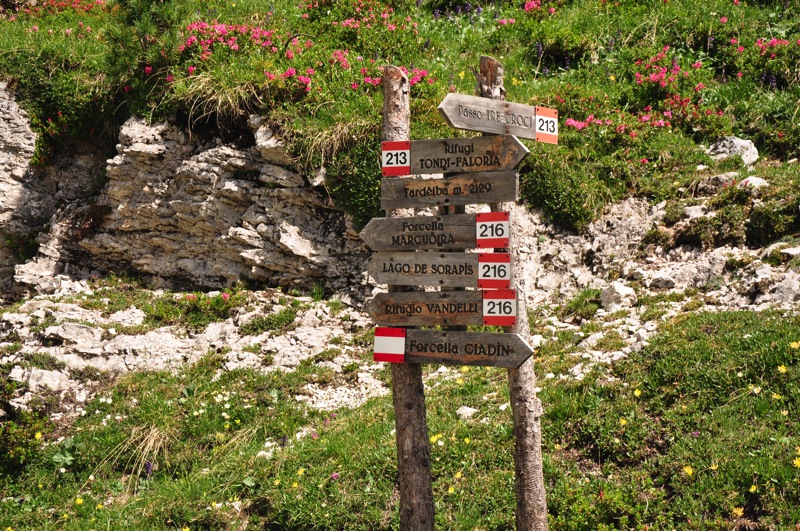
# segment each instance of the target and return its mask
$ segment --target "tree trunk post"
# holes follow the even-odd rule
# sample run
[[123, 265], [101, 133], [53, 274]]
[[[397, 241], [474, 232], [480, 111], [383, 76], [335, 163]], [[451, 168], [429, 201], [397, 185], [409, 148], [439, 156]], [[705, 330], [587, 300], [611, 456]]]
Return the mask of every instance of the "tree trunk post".
[[[541, 402], [536, 396], [535, 388], [534, 355], [516, 369], [508, 369], [508, 382], [513, 415], [515, 442], [514, 460], [515, 466], [516, 524], [518, 531], [547, 531], [548, 527], [546, 498], [544, 486], [540, 419], [543, 412]], [[504, 76], [504, 66], [493, 58], [483, 55], [480, 59], [480, 68], [476, 78], [479, 95], [490, 99], [505, 100], [506, 92], [503, 84]], [[512, 288], [517, 290], [517, 326], [504, 328], [505, 332], [516, 333], [529, 342], [531, 337], [527, 313], [525, 282], [516, 271], [521, 258], [518, 248], [509, 243], [512, 260]], [[509, 211], [511, 219], [511, 238], [513, 238], [517, 206], [515, 202], [490, 205], [493, 211]]]
[[[430, 466], [430, 451], [426, 421], [426, 412], [421, 365], [392, 363], [391, 367], [398, 461], [398, 477], [400, 501], [400, 529], [412, 531], [432, 531], [434, 527], [434, 510]], [[409, 92], [410, 86], [407, 76], [396, 66], [384, 66], [383, 85], [384, 94], [382, 136], [382, 141], [401, 141], [410, 139], [410, 105]], [[399, 212], [387, 211], [388, 217], [403, 217]], [[389, 292], [397, 291], [397, 287], [389, 286]]]

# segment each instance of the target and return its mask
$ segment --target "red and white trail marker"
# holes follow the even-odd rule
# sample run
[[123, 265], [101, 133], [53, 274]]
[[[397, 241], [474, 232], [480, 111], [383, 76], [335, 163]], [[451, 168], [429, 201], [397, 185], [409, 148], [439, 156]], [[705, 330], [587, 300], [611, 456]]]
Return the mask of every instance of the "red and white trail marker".
[[509, 212], [489, 212], [475, 214], [476, 226], [476, 248], [509, 248], [510, 220]]
[[374, 337], [374, 345], [373, 349], [374, 353], [373, 360], [377, 362], [405, 363], [406, 328], [398, 328], [376, 327]]
[[515, 290], [486, 290], [482, 292], [483, 294], [483, 321], [484, 325], [499, 326], [513, 326], [516, 324], [517, 312], [517, 298]]
[[481, 289], [506, 289], [510, 288], [511, 274], [510, 253], [478, 253], [478, 275], [477, 286]]
[[558, 144], [558, 110], [536, 106], [536, 141], [545, 143]]
[[381, 163], [383, 176], [396, 176], [409, 175], [411, 172], [410, 141], [385, 141], [381, 143], [382, 157]]

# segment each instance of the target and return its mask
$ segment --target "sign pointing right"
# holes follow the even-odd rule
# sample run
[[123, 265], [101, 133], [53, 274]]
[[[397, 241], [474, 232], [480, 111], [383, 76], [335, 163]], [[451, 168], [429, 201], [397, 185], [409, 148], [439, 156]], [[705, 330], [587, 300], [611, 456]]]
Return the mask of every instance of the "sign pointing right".
[[557, 143], [558, 133], [557, 110], [532, 106], [462, 94], [449, 93], [438, 108], [450, 126], [455, 128], [499, 134], [512, 135], [548, 143]]

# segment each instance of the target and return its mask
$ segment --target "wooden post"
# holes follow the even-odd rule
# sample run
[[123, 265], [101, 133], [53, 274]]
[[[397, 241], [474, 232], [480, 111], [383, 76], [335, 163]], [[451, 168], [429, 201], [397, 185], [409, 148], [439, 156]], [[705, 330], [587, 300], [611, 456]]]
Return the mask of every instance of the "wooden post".
[[[434, 529], [434, 510], [430, 466], [430, 452], [426, 419], [426, 410], [421, 365], [409, 363], [400, 364], [391, 363], [393, 398], [396, 426], [396, 439], [398, 458], [398, 477], [400, 500], [400, 530], [425, 531]], [[410, 140], [410, 115], [409, 82], [406, 75], [396, 66], [384, 66], [383, 85], [384, 94], [382, 141], [399, 141]], [[389, 286], [389, 292], [398, 291], [395, 286]], [[398, 216], [392, 211], [387, 211], [387, 216]]]
[[[540, 418], [543, 411], [541, 403], [535, 392], [536, 381], [534, 369], [534, 357], [532, 356], [517, 369], [508, 369], [508, 381], [514, 422], [515, 448], [514, 456], [515, 464], [516, 523], [518, 531], [546, 531], [548, 527], [546, 498], [544, 489]], [[480, 96], [493, 99], [505, 100], [506, 91], [503, 84], [504, 66], [489, 56], [481, 56], [480, 68], [476, 78]], [[527, 341], [531, 338], [527, 314], [525, 285], [520, 275], [513, 271], [514, 265], [520, 263], [520, 254], [517, 246], [509, 245], [512, 256], [512, 287], [518, 292], [518, 325], [503, 329], [507, 332], [517, 333]], [[511, 212], [512, 236], [517, 207], [515, 203], [491, 204], [493, 211], [503, 210]]]

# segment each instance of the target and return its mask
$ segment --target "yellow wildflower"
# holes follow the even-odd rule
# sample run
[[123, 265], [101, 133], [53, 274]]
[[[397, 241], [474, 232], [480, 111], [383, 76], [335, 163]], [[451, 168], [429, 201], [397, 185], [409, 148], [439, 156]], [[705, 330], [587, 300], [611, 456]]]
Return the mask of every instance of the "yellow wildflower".
[[468, 444], [469, 444], [471, 440], [470, 439], [469, 437], [466, 437], [464, 440], [465, 443]]
[[188, 526], [184, 526], [181, 531], [190, 531], [190, 528]]
[[99, 503], [96, 505], [96, 509], [99, 510], [103, 509], [104, 507], [105, 506], [101, 503]]
[[800, 457], [798, 457], [793, 460], [793, 465], [798, 468], [800, 468]]
[[456, 382], [458, 385], [462, 385], [464, 384], [464, 380], [462, 378], [458, 378], [456, 381]]
[[464, 71], [460, 71], [458, 75], [460, 79], [464, 79], [465, 72]]
[[625, 418], [621, 418], [619, 419], [619, 423], [621, 426], [625, 426], [627, 424], [627, 420]]
[[713, 464], [708, 467], [712, 470], [716, 470], [718, 469], [718, 465], [717, 464]]
[[792, 342], [790, 345], [790, 346], [792, 349], [796, 349], [800, 348], [800, 343], [796, 342]]
[[742, 517], [744, 513], [743, 508], [739, 507], [734, 507], [731, 511], [732, 515], [737, 518], [741, 518]]
[[82, 505], [83, 503], [83, 499], [81, 497], [77, 497], [79, 498], [76, 498], [75, 503], [77, 505]]
[[280, 479], [276, 479], [273, 481], [273, 485], [276, 486], [280, 485], [281, 480]]
[[462, 477], [462, 473], [460, 471], [455, 474], [455, 476], [458, 480], [459, 479]]
[[305, 472], [305, 468], [301, 468], [297, 471], [297, 475], [299, 476], [303, 476]]
[[686, 475], [691, 476], [693, 475], [694, 471], [692, 467], [688, 465], [683, 467], [683, 471]]
[[40, 440], [42, 437], [42, 433], [40, 432], [36, 432], [34, 438], [36, 440]]
[[751, 386], [751, 391], [755, 394], [757, 395], [760, 394], [761, 390], [762, 390], [761, 387], [756, 386], [754, 387]]
[[461, 370], [462, 373], [466, 373], [470, 371], [470, 367], [468, 366], [462, 366], [460, 370]]
[[781, 395], [780, 395], [776, 393], [772, 393], [772, 399], [778, 400], [782, 398]]
[[641, 395], [641, 391], [639, 389], [635, 389], [634, 392], [634, 396], [636, 397], [640, 397]]
[[784, 416], [788, 416], [788, 410], [784, 410], [786, 409], [782, 410], [781, 409], [781, 414]]
[[292, 488], [298, 488], [298, 482], [293, 482], [292, 484]]
[[448, 493], [453, 494], [455, 490], [454, 487], [450, 486], [448, 489]]
[[616, 78], [613, 74], [609, 76], [609, 80], [614, 81], [616, 80]]
[[753, 484], [749, 489], [750, 494], [751, 493], [755, 493], [757, 490], [757, 485]]
[[786, 373], [788, 369], [787, 368], [785, 365], [779, 365], [777, 369], [779, 373], [784, 374]]

